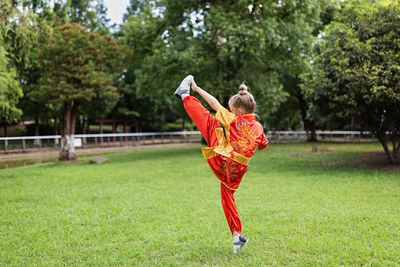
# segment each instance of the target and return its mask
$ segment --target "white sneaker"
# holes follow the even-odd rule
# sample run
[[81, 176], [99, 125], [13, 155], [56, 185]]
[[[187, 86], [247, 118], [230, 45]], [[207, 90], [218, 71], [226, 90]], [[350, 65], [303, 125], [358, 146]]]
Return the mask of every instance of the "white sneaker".
[[245, 237], [240, 235], [239, 237], [239, 241], [235, 242], [234, 241], [233, 248], [233, 252], [236, 254], [242, 250], [246, 245], [248, 243], [248, 239]]
[[180, 85], [176, 90], [174, 94], [177, 98], [181, 99], [181, 95], [184, 93], [190, 94], [190, 86], [191, 82], [190, 82], [193, 77], [192, 75], [189, 75], [183, 79]]

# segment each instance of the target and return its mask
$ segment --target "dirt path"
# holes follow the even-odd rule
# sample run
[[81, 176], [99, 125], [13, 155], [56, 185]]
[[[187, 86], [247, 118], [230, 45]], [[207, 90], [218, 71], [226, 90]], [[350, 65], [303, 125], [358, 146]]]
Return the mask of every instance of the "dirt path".
[[[26, 165], [36, 163], [46, 162], [50, 161], [57, 160], [59, 151], [58, 149], [38, 149], [38, 150], [26, 152], [14, 153], [8, 153], [0, 154], [0, 169]], [[176, 143], [147, 145], [133, 146], [100, 147], [96, 148], [79, 148], [75, 150], [78, 157], [99, 155], [102, 154], [137, 151], [153, 149], [175, 148], [184, 147], [198, 147], [202, 144], [195, 142], [197, 143]]]

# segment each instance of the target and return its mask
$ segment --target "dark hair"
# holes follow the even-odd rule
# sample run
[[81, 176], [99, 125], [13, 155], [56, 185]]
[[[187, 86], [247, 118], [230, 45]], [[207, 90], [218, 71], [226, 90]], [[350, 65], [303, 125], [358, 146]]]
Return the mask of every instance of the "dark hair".
[[246, 114], [253, 114], [256, 108], [256, 103], [252, 94], [248, 92], [248, 90], [247, 86], [243, 83], [239, 86], [239, 93], [231, 97], [229, 101], [229, 106], [231, 106], [238, 109], [242, 109]]

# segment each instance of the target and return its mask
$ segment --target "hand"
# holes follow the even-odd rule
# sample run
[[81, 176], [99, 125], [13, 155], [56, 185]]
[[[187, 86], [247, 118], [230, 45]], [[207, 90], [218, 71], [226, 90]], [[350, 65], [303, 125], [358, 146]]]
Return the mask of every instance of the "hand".
[[196, 92], [197, 92], [198, 87], [199, 88], [195, 82], [194, 79], [194, 78], [193, 76], [191, 80], [190, 80], [192, 88], [193, 91]]

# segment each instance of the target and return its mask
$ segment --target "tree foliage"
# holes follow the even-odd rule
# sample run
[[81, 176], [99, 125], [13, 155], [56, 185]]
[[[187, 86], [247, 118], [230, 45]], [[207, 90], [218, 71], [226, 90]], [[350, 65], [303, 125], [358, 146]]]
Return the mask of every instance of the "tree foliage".
[[[314, 28], [318, 21], [319, 1], [274, 1], [270, 0], [258, 1], [179, 1], [165, 0], [163, 1], [134, 1], [124, 27], [126, 39], [135, 41], [127, 44], [133, 49], [135, 57], [139, 58], [140, 65], [134, 68], [134, 85], [138, 93], [150, 97], [154, 96], [169, 95], [184, 77], [190, 73], [194, 75], [199, 85], [215, 95], [225, 106], [230, 96], [236, 93], [241, 82], [246, 82], [258, 103], [258, 114], [265, 119], [278, 109], [280, 103], [287, 97], [280, 79], [280, 72], [290, 73], [298, 70]], [[165, 99], [159, 104], [165, 110], [171, 109], [179, 114], [183, 112], [178, 102]]]
[[17, 104], [19, 100], [22, 96], [22, 90], [18, 83], [16, 79], [16, 72], [14, 68], [9, 68], [7, 63], [6, 53], [3, 47], [0, 44], [0, 125], [6, 126], [12, 124], [18, 123], [23, 111], [17, 108]]
[[[90, 32], [87, 28], [77, 24], [67, 24], [56, 28], [53, 35], [48, 41], [46, 45], [40, 53], [41, 84], [40, 91], [49, 98], [51, 102], [62, 104], [62, 110], [60, 115], [61, 131], [62, 136], [73, 136], [75, 131], [75, 124], [79, 105], [91, 105], [91, 101], [97, 100], [101, 99], [106, 104], [115, 103], [118, 97], [117, 89], [114, 83], [117, 76], [122, 70], [123, 52], [121, 48], [110, 38], [96, 33]], [[74, 152], [68, 149], [62, 149], [61, 154], [61, 159], [75, 159]]]
[[[13, 40], [9, 48], [10, 53], [15, 64], [24, 94], [18, 106], [22, 109], [24, 114], [23, 119], [35, 120], [35, 135], [39, 135], [39, 124], [50, 123], [54, 126], [56, 134], [58, 131], [57, 114], [61, 106], [58, 104], [48, 102], [48, 97], [38, 90], [41, 75], [39, 67], [40, 59], [38, 52], [45, 44], [52, 32], [53, 28], [66, 23], [76, 22], [86, 26], [92, 31], [97, 31], [103, 33], [109, 33], [108, 20], [106, 17], [106, 9], [102, 0], [84, 0], [74, 1], [57, 0], [52, 2], [40, 0], [25, 0], [23, 1], [13, 1], [13, 9], [26, 19], [22, 20], [14, 20], [15, 24], [11, 29], [26, 29], [23, 35], [9, 34], [9, 38]], [[99, 104], [99, 108], [106, 106]]]
[[278, 111], [272, 114], [268, 119], [268, 121], [272, 128], [278, 130], [287, 130], [304, 129], [307, 134], [307, 140], [312, 142], [317, 141], [316, 131], [318, 126], [316, 121], [306, 116], [308, 107], [302, 91], [300, 87], [301, 80], [300, 77], [306, 67], [306, 59], [310, 57], [312, 46], [312, 36], [317, 36], [324, 27], [331, 22], [334, 16], [340, 8], [340, 2], [336, 0], [323, 0], [318, 1], [319, 13], [316, 9], [314, 20], [316, 20], [309, 26], [313, 26], [312, 35], [303, 41], [302, 51], [300, 55], [294, 56], [290, 58], [292, 68], [287, 69], [285, 64], [283, 64], [283, 68], [279, 70], [279, 78], [280, 82], [283, 86], [283, 89], [288, 95], [285, 101], [280, 104]]
[[0, 124], [5, 126], [17, 123], [21, 117], [22, 111], [17, 105], [23, 94], [19, 81], [20, 79], [19, 66], [27, 64], [29, 56], [30, 40], [34, 35], [34, 29], [29, 27], [33, 19], [30, 13], [21, 13], [16, 7], [16, 3], [2, 0], [0, 0], [0, 87]]
[[[354, 118], [361, 124], [362, 128], [372, 131], [381, 143], [391, 163], [400, 164], [399, 150], [400, 142], [400, 30], [400, 8], [398, 4], [385, 5], [379, 2], [369, 1], [353, 1], [346, 5], [337, 20], [326, 28], [321, 39], [316, 40], [314, 52], [309, 72], [303, 75], [304, 82], [303, 88], [310, 105], [310, 116], [326, 124], [335, 119], [347, 120]], [[388, 141], [392, 142], [392, 152], [388, 146]]]

